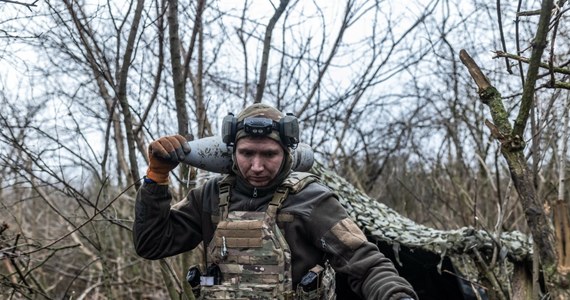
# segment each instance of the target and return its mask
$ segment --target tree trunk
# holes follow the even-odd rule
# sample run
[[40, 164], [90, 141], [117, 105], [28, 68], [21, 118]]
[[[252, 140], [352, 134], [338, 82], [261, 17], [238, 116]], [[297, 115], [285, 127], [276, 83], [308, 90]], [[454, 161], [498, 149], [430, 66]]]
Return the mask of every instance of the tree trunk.
[[[460, 53], [460, 58], [469, 71], [478, 87], [481, 101], [489, 107], [494, 123], [486, 120], [486, 124], [490, 129], [493, 137], [501, 143], [501, 153], [506, 160], [514, 183], [523, 207], [527, 223], [531, 231], [533, 239], [537, 246], [540, 261], [548, 291], [553, 299], [570, 299], [570, 293], [567, 289], [567, 274], [557, 272], [556, 241], [554, 237], [553, 225], [544, 208], [542, 202], [538, 199], [529, 168], [524, 156], [524, 141], [521, 134], [517, 134], [516, 126], [513, 130], [508, 119], [508, 114], [503, 105], [500, 93], [491, 84], [474, 61], [463, 49]], [[522, 112], [517, 120], [526, 119]], [[518, 128], [525, 128], [522, 124], [518, 123]]]

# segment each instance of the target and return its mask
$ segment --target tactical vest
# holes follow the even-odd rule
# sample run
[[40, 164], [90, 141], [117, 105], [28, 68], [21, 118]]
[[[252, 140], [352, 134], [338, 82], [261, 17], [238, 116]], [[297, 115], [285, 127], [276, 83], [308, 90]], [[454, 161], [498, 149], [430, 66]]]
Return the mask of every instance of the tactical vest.
[[[327, 263], [326, 268], [318, 266], [310, 270], [319, 270], [319, 287], [309, 293], [293, 287], [291, 275], [291, 252], [283, 234], [276, 223], [277, 213], [289, 193], [296, 193], [312, 182], [316, 181], [316, 177], [309, 173], [293, 172], [276, 190], [265, 212], [235, 211], [229, 213], [230, 190], [235, 181], [234, 177], [228, 176], [219, 182], [220, 197], [219, 208], [219, 221], [212, 240], [207, 249], [207, 258], [208, 270], [206, 276], [202, 276], [201, 284], [200, 299], [281, 299], [285, 300], [308, 299], [334, 299], [334, 272]], [[322, 283], [328, 283], [325, 288]]]

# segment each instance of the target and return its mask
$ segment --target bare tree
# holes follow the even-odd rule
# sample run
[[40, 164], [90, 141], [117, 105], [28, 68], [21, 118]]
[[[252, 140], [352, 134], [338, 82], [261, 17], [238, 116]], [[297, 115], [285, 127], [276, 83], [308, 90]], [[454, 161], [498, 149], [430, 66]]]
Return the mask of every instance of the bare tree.
[[[550, 29], [550, 22], [553, 5], [553, 1], [544, 0], [542, 4], [531, 56], [521, 97], [521, 103], [518, 115], [513, 125], [511, 125], [500, 94], [484, 75], [479, 67], [464, 50], [461, 54], [461, 58], [477, 85], [482, 102], [489, 106], [493, 122], [486, 123], [494, 137], [501, 145], [501, 152], [509, 165], [511, 175], [525, 211], [526, 220], [531, 231], [538, 250], [538, 255], [548, 286], [548, 291], [553, 299], [561, 299], [569, 297], [565, 282], [566, 273], [562, 268], [558, 268], [559, 257], [557, 257], [556, 244], [565, 245], [565, 236], [558, 236], [563, 239], [556, 242], [551, 219], [547, 215], [543, 205], [537, 195], [530, 170], [523, 152], [525, 145], [523, 137], [535, 96], [535, 88], [543, 52], [547, 44], [547, 35]], [[562, 222], [554, 225], [561, 230], [569, 230], [560, 226], [569, 225]], [[559, 212], [564, 216], [561, 220], [568, 219], [566, 209]], [[556, 83], [552, 79], [552, 84]]]

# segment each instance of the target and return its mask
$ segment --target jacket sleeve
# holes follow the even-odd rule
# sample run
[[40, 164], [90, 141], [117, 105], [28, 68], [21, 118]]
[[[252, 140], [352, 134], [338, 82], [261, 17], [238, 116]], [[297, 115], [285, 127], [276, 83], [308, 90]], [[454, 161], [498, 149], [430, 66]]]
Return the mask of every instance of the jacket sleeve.
[[348, 216], [334, 195], [321, 200], [317, 203], [308, 219], [309, 224], [308, 228], [312, 229], [313, 240], [317, 240], [320, 248], [328, 254], [332, 266], [336, 272], [345, 274], [352, 290], [364, 299], [398, 300], [407, 297], [418, 299], [412, 287], [404, 278], [399, 275], [391, 260], [385, 257], [373, 243], [369, 242], [361, 230]]
[[133, 236], [135, 251], [140, 256], [149, 259], [158, 259], [178, 254], [193, 249], [202, 241], [201, 218], [201, 201], [196, 201], [197, 195], [200, 195], [200, 189], [192, 190], [185, 199], [171, 207], [172, 196], [166, 185], [151, 184], [145, 183], [137, 192], [135, 207], [135, 219], [133, 227]]

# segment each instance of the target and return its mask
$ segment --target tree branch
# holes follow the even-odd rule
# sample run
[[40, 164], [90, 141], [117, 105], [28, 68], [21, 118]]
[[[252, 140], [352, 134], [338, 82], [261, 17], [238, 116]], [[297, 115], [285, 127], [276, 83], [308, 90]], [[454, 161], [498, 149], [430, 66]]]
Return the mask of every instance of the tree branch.
[[531, 107], [534, 101], [534, 90], [538, 75], [538, 70], [541, 62], [541, 58], [547, 43], [547, 37], [549, 29], [549, 24], [553, 6], [553, 0], [544, 0], [542, 4], [540, 17], [535, 37], [533, 43], [533, 48], [527, 72], [526, 80], [524, 86], [519, 113], [514, 123], [512, 135], [515, 136], [523, 136], [529, 115]]
[[[481, 101], [489, 106], [495, 124], [487, 123], [492, 132], [493, 136], [501, 142], [501, 152], [508, 164], [509, 170], [522, 204], [527, 222], [538, 250], [541, 266], [546, 278], [546, 282], [550, 284], [549, 291], [554, 294], [560, 291], [553, 285], [556, 268], [556, 254], [554, 233], [551, 222], [535, 189], [526, 159], [523, 152], [524, 142], [521, 136], [514, 130], [510, 130], [511, 126], [508, 118], [508, 114], [504, 109], [500, 94], [489, 82], [484, 76], [479, 68], [465, 50], [461, 50], [460, 55], [461, 60], [466, 66], [479, 88], [479, 93]], [[533, 83], [532, 91], [536, 80], [536, 73], [527, 75], [528, 77], [535, 77], [535, 81], [526, 80]], [[535, 72], [539, 65], [535, 63]]]
[[271, 39], [273, 30], [278, 20], [283, 13], [285, 9], [289, 2], [289, 0], [281, 0], [279, 7], [275, 11], [275, 13], [270, 20], [267, 26], [266, 33], [265, 31], [264, 46], [262, 56], [259, 80], [257, 87], [256, 95], [254, 103], [260, 103], [262, 99], [267, 79], [268, 64], [269, 54], [271, 46]]
[[[495, 51], [496, 57], [504, 57], [515, 60], [520, 62], [529, 63], [530, 61], [528, 58], [513, 54], [508, 53], [503, 51]], [[566, 68], [558, 67], [553, 67], [552, 70], [556, 73], [570, 75], [570, 69]], [[549, 64], [541, 62], [539, 66], [546, 69], [550, 69], [550, 68]]]

